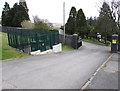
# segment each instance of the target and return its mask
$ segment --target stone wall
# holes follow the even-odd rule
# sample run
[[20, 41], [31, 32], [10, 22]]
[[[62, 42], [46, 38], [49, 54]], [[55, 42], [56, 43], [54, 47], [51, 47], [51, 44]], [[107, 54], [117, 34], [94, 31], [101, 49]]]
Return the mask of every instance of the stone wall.
[[64, 35], [61, 35], [60, 33], [59, 38], [59, 42], [70, 46], [75, 49], [80, 48], [78, 47], [82, 46], [82, 41], [79, 41], [79, 36], [77, 34], [71, 35], [65, 35], [65, 41], [64, 39]]

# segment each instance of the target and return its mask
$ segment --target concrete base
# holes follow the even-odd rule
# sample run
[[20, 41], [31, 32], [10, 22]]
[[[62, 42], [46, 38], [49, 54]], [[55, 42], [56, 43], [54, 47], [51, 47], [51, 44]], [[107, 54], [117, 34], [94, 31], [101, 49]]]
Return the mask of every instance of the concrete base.
[[37, 55], [41, 55], [46, 54], [53, 53], [53, 50], [49, 49], [51, 50], [47, 50], [42, 52], [40, 50], [29, 53], [34, 56]]

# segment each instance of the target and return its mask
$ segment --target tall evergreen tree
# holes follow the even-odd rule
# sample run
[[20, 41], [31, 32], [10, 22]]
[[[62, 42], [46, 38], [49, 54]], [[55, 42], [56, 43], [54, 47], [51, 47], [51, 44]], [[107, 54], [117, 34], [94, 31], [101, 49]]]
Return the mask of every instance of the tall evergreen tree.
[[2, 26], [9, 26], [10, 24], [10, 19], [9, 15], [10, 7], [8, 3], [6, 1], [2, 12]]
[[76, 16], [77, 12], [75, 7], [72, 7], [70, 12], [68, 20], [66, 24], [66, 33], [69, 34], [74, 34], [76, 31]]
[[118, 31], [119, 35], [120, 33], [120, 0], [112, 0], [111, 2], [111, 6], [110, 4], [111, 8], [112, 14], [114, 18], [115, 21], [117, 21]]
[[95, 18], [91, 17], [87, 19], [87, 23], [91, 26], [95, 27], [96, 25], [97, 19], [98, 18], [94, 17]]
[[80, 33], [78, 34], [82, 36], [83, 39], [85, 37], [83, 36], [87, 34], [87, 23], [86, 19], [85, 14], [84, 14], [82, 9], [78, 10], [76, 21], [77, 28], [77, 32]]
[[11, 11], [12, 12], [14, 13], [14, 17], [12, 21], [12, 26], [15, 27], [21, 27], [21, 22], [24, 20], [29, 20], [29, 16], [25, 9], [22, 5], [19, 5], [15, 4]]
[[87, 19], [87, 25], [89, 32], [88, 36], [90, 37], [88, 38], [96, 38], [96, 35], [97, 33], [95, 29], [97, 21], [97, 18], [95, 16], [94, 18], [92, 17], [88, 18]]
[[113, 33], [116, 33], [115, 28], [116, 25], [114, 20], [112, 16], [112, 13], [109, 6], [106, 2], [104, 2], [101, 9], [98, 20], [96, 28], [98, 33], [99, 32], [100, 32], [104, 38], [105, 40], [105, 44], [107, 40], [110, 39]]
[[3, 9], [2, 14], [2, 26], [18, 27], [21, 27], [21, 22], [25, 20], [29, 20], [29, 16], [27, 11], [26, 10], [22, 5], [18, 5], [16, 2], [13, 7], [14, 8], [10, 8], [8, 3], [6, 2]]

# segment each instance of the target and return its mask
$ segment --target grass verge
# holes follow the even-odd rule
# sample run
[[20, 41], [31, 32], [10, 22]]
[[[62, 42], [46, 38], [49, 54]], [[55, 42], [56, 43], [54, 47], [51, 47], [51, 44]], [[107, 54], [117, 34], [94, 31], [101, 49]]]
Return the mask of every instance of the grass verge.
[[0, 57], [1, 59], [0, 60], [2, 60], [14, 58], [18, 58], [26, 56], [28, 56], [28, 54], [20, 52], [16, 50], [8, 45], [8, 38], [6, 33], [4, 33], [0, 32], [0, 39], [2, 39], [0, 42], [0, 55], [3, 55]]
[[110, 46], [111, 44], [111, 42], [109, 41], [107, 41], [106, 45], [103, 40], [100, 42], [99, 42], [95, 39], [83, 39], [83, 41], [90, 42], [91, 43], [100, 45], [105, 46]]
[[62, 44], [62, 51], [68, 51], [73, 50], [75, 49], [67, 45]]

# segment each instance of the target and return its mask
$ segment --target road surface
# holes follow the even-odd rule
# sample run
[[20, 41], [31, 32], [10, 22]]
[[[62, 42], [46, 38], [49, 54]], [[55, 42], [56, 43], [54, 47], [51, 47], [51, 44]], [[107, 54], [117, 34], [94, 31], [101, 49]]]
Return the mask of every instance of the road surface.
[[2, 81], [3, 85], [2, 88], [5, 89], [80, 89], [88, 80], [92, 75], [99, 67], [110, 55], [110, 47], [102, 46], [89, 43], [85, 42], [83, 42], [83, 46], [77, 50], [63, 52], [61, 53], [53, 54], [38, 56], [32, 56], [24, 58], [8, 61], [4, 61], [2, 65]]

